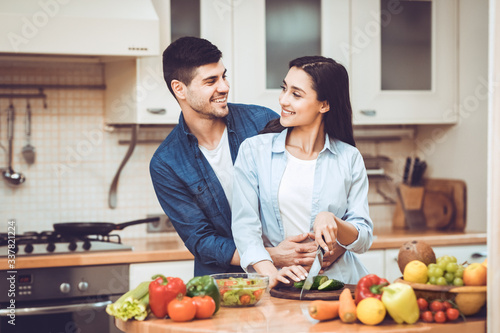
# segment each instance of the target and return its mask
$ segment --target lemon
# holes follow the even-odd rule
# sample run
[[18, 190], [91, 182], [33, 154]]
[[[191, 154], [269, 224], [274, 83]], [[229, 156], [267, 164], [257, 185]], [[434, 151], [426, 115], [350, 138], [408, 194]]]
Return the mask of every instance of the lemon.
[[386, 315], [386, 309], [384, 305], [381, 300], [372, 297], [368, 297], [360, 301], [357, 306], [356, 310], [358, 319], [364, 324], [369, 325], [376, 325], [383, 321]]
[[422, 262], [418, 260], [413, 260], [406, 265], [404, 270], [403, 279], [406, 281], [416, 283], [426, 283], [428, 278], [427, 271], [427, 266]]

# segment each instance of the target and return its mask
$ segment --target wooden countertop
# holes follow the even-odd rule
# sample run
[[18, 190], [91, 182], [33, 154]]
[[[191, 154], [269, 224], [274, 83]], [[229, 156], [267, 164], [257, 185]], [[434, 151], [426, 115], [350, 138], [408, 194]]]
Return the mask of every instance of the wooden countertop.
[[410, 332], [443, 333], [472, 332], [477, 333], [486, 332], [486, 317], [468, 317], [466, 322], [460, 320], [455, 323], [431, 324], [419, 321], [413, 325], [396, 324], [389, 316], [378, 326], [369, 326], [359, 323], [345, 324], [338, 320], [319, 322], [309, 317], [307, 307], [310, 301], [289, 300], [271, 297], [267, 293], [259, 304], [253, 307], [241, 308], [226, 308], [222, 307], [216, 315], [210, 319], [179, 323], [174, 322], [169, 319], [157, 319], [152, 315], [146, 320], [141, 322], [132, 320], [125, 322], [115, 319], [116, 326], [124, 332], [129, 333], [218, 332], [355, 332]]
[[[122, 251], [76, 254], [49, 255], [31, 256], [16, 256], [15, 261], [15, 269], [47, 267], [80, 266], [126, 263], [136, 263], [157, 262], [181, 260], [190, 260], [194, 258], [176, 233], [171, 233], [160, 237], [156, 236], [140, 238], [123, 239], [122, 243], [133, 246], [133, 251]], [[424, 240], [432, 246], [460, 245], [475, 244], [486, 244], [486, 232], [440, 232], [434, 231], [412, 232], [403, 230], [383, 229], [375, 229], [375, 238], [371, 249], [399, 248], [404, 242], [416, 239]], [[0, 269], [11, 269], [5, 256], [4, 260], [0, 260]]]

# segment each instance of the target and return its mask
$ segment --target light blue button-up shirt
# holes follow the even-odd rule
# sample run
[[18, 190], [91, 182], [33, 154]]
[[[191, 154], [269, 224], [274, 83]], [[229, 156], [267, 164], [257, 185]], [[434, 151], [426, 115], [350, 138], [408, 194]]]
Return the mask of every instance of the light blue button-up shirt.
[[[252, 265], [263, 260], [273, 261], [264, 247], [274, 247], [284, 240], [285, 235], [280, 213], [278, 198], [279, 185], [286, 167], [287, 159], [285, 152], [286, 129], [282, 132], [259, 135], [245, 140], [241, 145], [235, 165], [233, 191], [232, 222], [232, 233], [241, 258], [241, 267], [247, 271], [254, 271]], [[326, 135], [325, 144], [317, 159], [314, 180], [310, 221], [309, 221], [311, 232], [317, 213], [324, 211], [328, 211], [355, 226], [358, 231], [358, 238], [348, 246], [338, 243], [347, 250], [324, 274], [330, 277], [348, 283], [354, 284], [362, 277], [369, 273], [353, 253], [364, 253], [370, 248], [373, 238], [373, 224], [370, 218], [367, 198], [368, 188], [368, 180], [362, 156], [356, 148], [346, 143], [330, 138]]]

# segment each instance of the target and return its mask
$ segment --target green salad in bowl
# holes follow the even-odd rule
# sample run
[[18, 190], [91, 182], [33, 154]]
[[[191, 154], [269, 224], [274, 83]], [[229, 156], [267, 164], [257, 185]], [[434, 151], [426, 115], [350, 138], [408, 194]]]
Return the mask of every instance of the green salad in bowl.
[[269, 280], [267, 276], [258, 274], [246, 273], [224, 273], [222, 274], [215, 274], [211, 275], [216, 281], [221, 297], [221, 306], [228, 307], [237, 307], [252, 306], [260, 301], [268, 288]]

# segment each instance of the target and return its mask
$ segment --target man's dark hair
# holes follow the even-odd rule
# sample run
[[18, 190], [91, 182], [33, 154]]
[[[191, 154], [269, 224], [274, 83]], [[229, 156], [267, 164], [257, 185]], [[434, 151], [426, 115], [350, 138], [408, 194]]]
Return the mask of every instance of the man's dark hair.
[[171, 85], [171, 80], [177, 80], [187, 85], [191, 82], [195, 74], [197, 68], [204, 65], [218, 62], [222, 58], [222, 53], [217, 47], [207, 40], [195, 37], [182, 37], [170, 44], [163, 53], [163, 74], [168, 88], [175, 98]]

